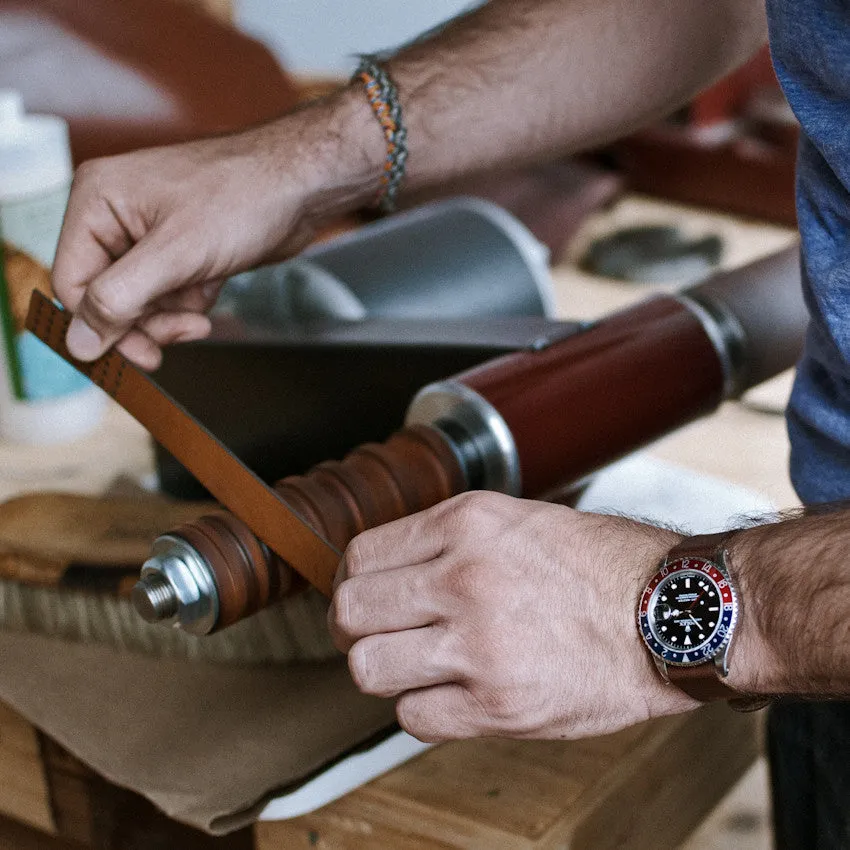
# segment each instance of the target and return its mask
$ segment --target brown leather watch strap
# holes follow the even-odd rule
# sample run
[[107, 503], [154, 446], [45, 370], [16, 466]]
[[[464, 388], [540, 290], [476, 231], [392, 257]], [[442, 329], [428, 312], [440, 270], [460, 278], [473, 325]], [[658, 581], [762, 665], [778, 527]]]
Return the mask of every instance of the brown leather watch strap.
[[702, 702], [740, 698], [742, 694], [726, 685], [721, 679], [713, 661], [709, 660], [701, 664], [693, 666], [680, 666], [668, 665], [667, 670], [669, 681], [694, 698]]
[[695, 535], [684, 539], [669, 551], [666, 559], [667, 563], [685, 557], [698, 557], [711, 561], [715, 560], [725, 541], [733, 532], [729, 531], [724, 531], [718, 533]]
[[707, 702], [727, 700], [730, 706], [737, 711], [746, 712], [756, 711], [767, 706], [775, 699], [775, 695], [755, 695], [742, 693], [724, 684], [711, 660], [702, 664], [690, 667], [683, 667], [668, 665], [667, 670], [669, 681], [698, 701]]
[[65, 336], [71, 317], [38, 291], [33, 291], [25, 327], [53, 350], [105, 391], [145, 427], [155, 439], [177, 458], [220, 502], [239, 518], [272, 550], [321, 591], [330, 596], [334, 576], [341, 554], [290, 509], [278, 494], [251, 471], [210, 432], [156, 385], [150, 377], [135, 367], [116, 351], [109, 352], [94, 362], [86, 363], [75, 360], [66, 349]]

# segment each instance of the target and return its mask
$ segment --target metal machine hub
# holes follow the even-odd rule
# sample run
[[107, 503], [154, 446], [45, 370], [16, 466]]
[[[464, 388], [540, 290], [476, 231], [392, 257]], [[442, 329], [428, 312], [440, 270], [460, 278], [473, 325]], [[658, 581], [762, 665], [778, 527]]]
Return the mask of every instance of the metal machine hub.
[[143, 565], [140, 579], [132, 590], [132, 602], [137, 612], [148, 622], [172, 626], [197, 635], [205, 635], [212, 631], [217, 621], [219, 612], [218, 593], [210, 568], [194, 547], [177, 535], [164, 535], [155, 541], [151, 556]]

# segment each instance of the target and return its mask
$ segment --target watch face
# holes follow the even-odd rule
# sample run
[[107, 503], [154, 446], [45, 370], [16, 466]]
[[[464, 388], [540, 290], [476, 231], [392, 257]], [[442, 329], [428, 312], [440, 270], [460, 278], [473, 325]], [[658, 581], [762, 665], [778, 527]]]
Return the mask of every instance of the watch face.
[[716, 564], [700, 558], [684, 558], [663, 566], [643, 592], [639, 609], [639, 626], [645, 641], [656, 655], [669, 663], [689, 665], [701, 663], [717, 654], [729, 640], [737, 611], [736, 599], [726, 576]]

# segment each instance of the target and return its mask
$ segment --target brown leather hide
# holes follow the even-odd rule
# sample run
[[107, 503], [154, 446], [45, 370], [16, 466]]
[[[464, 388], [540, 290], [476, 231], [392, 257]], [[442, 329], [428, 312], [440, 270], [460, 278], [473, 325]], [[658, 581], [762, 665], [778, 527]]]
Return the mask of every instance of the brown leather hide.
[[244, 127], [281, 114], [298, 102], [298, 90], [265, 47], [200, 9], [177, 0], [0, 0], [0, 87], [18, 89], [23, 93], [27, 110], [58, 114], [69, 120], [75, 162], [155, 144], [178, 141]]

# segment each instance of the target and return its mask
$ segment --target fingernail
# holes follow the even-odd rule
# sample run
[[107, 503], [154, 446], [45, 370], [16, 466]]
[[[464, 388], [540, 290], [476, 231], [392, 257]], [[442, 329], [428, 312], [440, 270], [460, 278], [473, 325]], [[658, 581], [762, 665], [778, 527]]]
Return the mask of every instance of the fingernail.
[[69, 327], [66, 338], [66, 344], [72, 356], [80, 360], [89, 361], [96, 359], [101, 354], [102, 342], [98, 334], [94, 331], [82, 320], [74, 317]]

